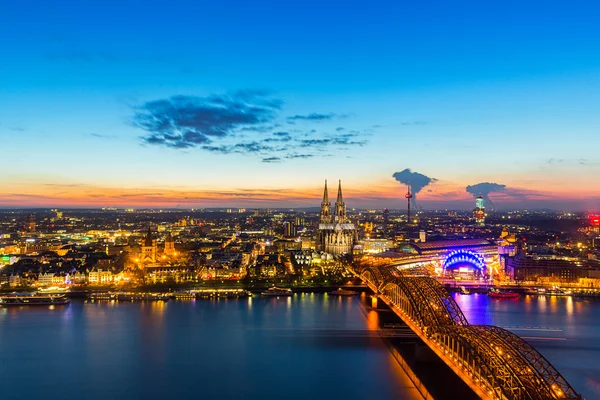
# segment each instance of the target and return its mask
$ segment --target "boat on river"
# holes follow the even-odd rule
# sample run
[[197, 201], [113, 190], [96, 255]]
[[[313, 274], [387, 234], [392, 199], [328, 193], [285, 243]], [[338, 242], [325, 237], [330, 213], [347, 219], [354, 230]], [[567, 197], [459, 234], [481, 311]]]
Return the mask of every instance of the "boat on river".
[[489, 289], [491, 290], [487, 293], [489, 297], [495, 299], [517, 299], [521, 296], [518, 293], [496, 289]]
[[98, 301], [103, 300], [136, 301], [169, 301], [169, 295], [161, 293], [137, 292], [96, 292], [89, 295], [90, 300]]
[[292, 290], [288, 288], [279, 288], [274, 286], [260, 293], [264, 296], [278, 297], [281, 296], [292, 296], [293, 294]]
[[466, 288], [464, 286], [460, 286], [458, 293], [462, 294], [463, 295], [467, 295], [471, 294], [471, 291], [470, 291]]
[[60, 305], [65, 305], [71, 302], [64, 294], [56, 295], [47, 295], [29, 294], [25, 295], [17, 294], [0, 296], [0, 306], [6, 307], [13, 306], [37, 306]]

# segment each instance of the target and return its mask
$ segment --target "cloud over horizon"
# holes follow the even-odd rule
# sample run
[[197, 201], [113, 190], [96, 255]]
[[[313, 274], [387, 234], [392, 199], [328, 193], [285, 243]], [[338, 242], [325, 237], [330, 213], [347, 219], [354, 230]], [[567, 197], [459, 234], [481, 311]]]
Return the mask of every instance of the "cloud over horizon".
[[489, 194], [497, 192], [502, 192], [506, 190], [506, 185], [502, 184], [487, 182], [482, 182], [472, 185], [468, 185], [466, 188], [466, 192], [471, 194], [475, 198], [481, 195], [484, 200], [484, 204], [492, 206], [492, 209], [495, 209], [495, 203], [490, 199]]
[[[196, 149], [219, 154], [255, 154], [265, 163], [279, 162], [285, 159], [307, 158], [315, 156], [330, 156], [330, 150], [345, 151], [344, 146], [364, 146], [367, 142], [364, 138], [367, 134], [356, 130], [332, 129], [334, 133], [312, 129], [294, 129], [290, 131], [282, 131], [280, 121], [284, 120], [291, 121], [319, 122], [330, 120], [339, 116], [333, 113], [314, 113], [284, 117], [280, 115], [285, 101], [264, 90], [243, 90], [227, 94], [215, 94], [203, 97], [178, 95], [163, 99], [146, 102], [134, 108], [132, 125], [147, 132], [140, 138], [143, 144], [178, 149]], [[295, 150], [302, 146], [302, 155]]]
[[410, 184], [413, 197], [413, 201], [416, 208], [417, 202], [417, 195], [422, 189], [430, 184], [439, 181], [435, 178], [432, 178], [417, 172], [413, 172], [409, 167], [399, 172], [395, 172], [392, 176], [395, 180], [401, 183], [406, 184]]

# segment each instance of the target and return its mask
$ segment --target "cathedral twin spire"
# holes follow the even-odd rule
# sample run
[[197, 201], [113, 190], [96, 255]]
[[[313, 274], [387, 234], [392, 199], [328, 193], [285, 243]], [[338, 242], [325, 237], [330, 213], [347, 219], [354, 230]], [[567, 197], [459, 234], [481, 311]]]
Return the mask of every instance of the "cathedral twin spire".
[[333, 219], [331, 213], [331, 204], [328, 197], [327, 180], [325, 180], [325, 184], [324, 191], [323, 200], [321, 204], [320, 223], [328, 224], [333, 222], [336, 223], [346, 223], [346, 207], [343, 198], [341, 184], [341, 179], [339, 182], [337, 199], [335, 203], [335, 207]]

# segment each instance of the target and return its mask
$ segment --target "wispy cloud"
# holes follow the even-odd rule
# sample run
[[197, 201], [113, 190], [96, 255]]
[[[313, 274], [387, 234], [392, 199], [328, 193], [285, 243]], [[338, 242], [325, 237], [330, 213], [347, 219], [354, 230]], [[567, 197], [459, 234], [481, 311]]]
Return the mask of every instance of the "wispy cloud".
[[267, 157], [262, 159], [262, 162], [267, 163], [275, 163], [280, 162], [283, 160], [279, 157]]
[[337, 116], [336, 114], [332, 113], [323, 114], [319, 113], [311, 113], [309, 114], [303, 115], [299, 114], [287, 117], [288, 122], [289, 121], [324, 121], [331, 120]]
[[[281, 121], [293, 121], [320, 122], [343, 116], [332, 113], [312, 113], [305, 115], [281, 116], [284, 101], [268, 91], [260, 90], [243, 90], [227, 94], [219, 94], [202, 97], [178, 95], [165, 99], [150, 101], [135, 107], [132, 119], [132, 125], [146, 132], [141, 138], [142, 144], [178, 149], [197, 149], [217, 154], [239, 154], [256, 155], [264, 162], [279, 162], [285, 159], [295, 159], [330, 155], [330, 150], [343, 151], [353, 146], [362, 146], [366, 144], [367, 133], [338, 127], [334, 133], [320, 132], [316, 129], [305, 129], [282, 130]], [[298, 156], [297, 147], [302, 147], [302, 154]]]
[[114, 139], [118, 137], [115, 135], [110, 135], [94, 133], [91, 133], [90, 136], [101, 139]]

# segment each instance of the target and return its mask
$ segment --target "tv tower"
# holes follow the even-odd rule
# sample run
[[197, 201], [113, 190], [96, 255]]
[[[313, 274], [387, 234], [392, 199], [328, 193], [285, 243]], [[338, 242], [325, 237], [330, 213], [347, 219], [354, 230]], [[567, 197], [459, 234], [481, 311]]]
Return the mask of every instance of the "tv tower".
[[407, 219], [407, 223], [411, 224], [410, 223], [411, 207], [411, 199], [413, 196], [411, 192], [411, 188], [410, 183], [409, 181], [407, 184], [407, 194], [406, 192], [405, 197], [407, 200], [408, 206]]

